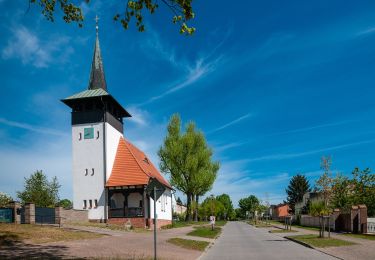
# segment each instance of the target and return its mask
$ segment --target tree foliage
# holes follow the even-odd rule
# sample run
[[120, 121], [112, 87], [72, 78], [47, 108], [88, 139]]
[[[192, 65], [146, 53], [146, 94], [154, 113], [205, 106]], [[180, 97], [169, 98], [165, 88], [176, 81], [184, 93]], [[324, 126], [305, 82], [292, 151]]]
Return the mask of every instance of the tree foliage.
[[73, 206], [72, 200], [71, 202], [69, 199], [63, 199], [61, 200], [60, 200], [58, 204], [59, 206], [64, 208], [65, 209], [71, 209]]
[[17, 191], [17, 196], [23, 204], [29, 202], [35, 203], [36, 206], [45, 207], [54, 207], [59, 201], [59, 188], [61, 187], [58, 182], [57, 177], [53, 177], [51, 181], [48, 180], [46, 175], [41, 171], [37, 171], [28, 178], [25, 177], [24, 191]]
[[249, 197], [240, 199], [239, 202], [239, 206], [241, 211], [241, 215], [244, 216], [246, 216], [246, 211], [252, 213], [253, 215], [258, 208], [260, 204], [260, 202], [258, 198], [254, 195], [250, 195]]
[[13, 201], [13, 198], [9, 195], [3, 192], [0, 192], [0, 207], [7, 207], [9, 203]]
[[[153, 15], [158, 7], [158, 0], [123, 0], [125, 4], [125, 10], [121, 12], [116, 12], [113, 17], [114, 21], [118, 21], [124, 29], [128, 29], [130, 21], [135, 19], [136, 26], [141, 33], [145, 30], [144, 19], [144, 11]], [[46, 17], [46, 19], [53, 22], [56, 8], [60, 8], [63, 13], [63, 19], [66, 23], [77, 22], [79, 27], [83, 26], [84, 18], [81, 7], [72, 0], [29, 0], [29, 4], [36, 4], [40, 6], [42, 10], [42, 14]], [[188, 21], [194, 18], [194, 14], [192, 6], [192, 0], [160, 0], [172, 13], [172, 22], [180, 25], [180, 34], [192, 35], [196, 29], [187, 25]], [[88, 4], [91, 0], [83, 0]]]
[[199, 216], [201, 220], [208, 220], [211, 215], [215, 216], [219, 219], [223, 219], [222, 215], [223, 217], [225, 210], [226, 210], [224, 205], [212, 195], [208, 197], [201, 203], [201, 204], [199, 208]]
[[303, 200], [303, 196], [305, 193], [310, 191], [310, 186], [308, 181], [304, 175], [298, 174], [294, 176], [293, 176], [289, 183], [289, 184], [286, 190], [287, 196], [287, 202], [293, 211], [294, 213], [295, 208], [295, 204]]
[[224, 208], [223, 212], [218, 216], [222, 219], [230, 219], [234, 218], [235, 215], [233, 205], [231, 199], [229, 195], [224, 193], [216, 197], [216, 200], [220, 202], [223, 206]]
[[333, 181], [331, 169], [332, 160], [330, 156], [326, 156], [328, 157], [322, 157], [321, 160], [321, 168], [323, 171], [323, 173], [316, 182], [315, 186], [317, 191], [321, 192], [323, 195], [325, 206], [328, 207], [329, 202], [331, 194], [331, 190]]
[[186, 220], [191, 221], [192, 200], [196, 206], [195, 209], [197, 212], [198, 197], [203, 195], [211, 189], [216, 178], [220, 163], [212, 161], [212, 150], [208, 146], [202, 132], [197, 130], [193, 122], [188, 123], [184, 133], [181, 133], [181, 120], [178, 114], [172, 116], [168, 125], [167, 134], [163, 146], [159, 149], [158, 154], [160, 158], [160, 168], [162, 172], [169, 175], [171, 184], [179, 190], [186, 194], [187, 198], [187, 209]]

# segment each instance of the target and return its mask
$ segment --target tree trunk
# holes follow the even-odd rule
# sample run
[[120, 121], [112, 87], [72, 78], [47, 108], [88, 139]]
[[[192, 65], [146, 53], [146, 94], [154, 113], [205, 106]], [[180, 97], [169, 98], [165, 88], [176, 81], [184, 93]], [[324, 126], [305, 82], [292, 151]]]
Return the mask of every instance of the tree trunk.
[[192, 195], [189, 193], [185, 194], [187, 195], [187, 205], [186, 214], [185, 221], [191, 221], [191, 203]]
[[197, 223], [198, 219], [198, 213], [199, 199], [199, 195], [195, 195], [195, 202], [194, 217], [194, 221], [196, 221]]

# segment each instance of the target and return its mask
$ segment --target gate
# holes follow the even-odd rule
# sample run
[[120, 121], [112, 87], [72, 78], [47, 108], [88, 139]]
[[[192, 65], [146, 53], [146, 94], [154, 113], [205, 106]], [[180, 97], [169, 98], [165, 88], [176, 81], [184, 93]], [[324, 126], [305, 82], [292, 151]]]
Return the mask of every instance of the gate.
[[0, 208], [0, 222], [3, 223], [12, 223], [14, 218], [13, 217], [13, 209], [11, 208]]
[[35, 207], [35, 222], [41, 224], [55, 224], [55, 208], [37, 207]]

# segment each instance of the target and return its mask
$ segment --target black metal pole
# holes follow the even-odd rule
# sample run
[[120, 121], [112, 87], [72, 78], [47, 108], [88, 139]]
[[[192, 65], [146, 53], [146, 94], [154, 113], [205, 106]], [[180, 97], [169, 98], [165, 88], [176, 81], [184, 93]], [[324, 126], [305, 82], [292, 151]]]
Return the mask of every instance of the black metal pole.
[[157, 248], [156, 244], [157, 238], [156, 232], [157, 224], [156, 205], [156, 187], [154, 187], [154, 192], [153, 190], [154, 194], [154, 260], [158, 259], [157, 258]]

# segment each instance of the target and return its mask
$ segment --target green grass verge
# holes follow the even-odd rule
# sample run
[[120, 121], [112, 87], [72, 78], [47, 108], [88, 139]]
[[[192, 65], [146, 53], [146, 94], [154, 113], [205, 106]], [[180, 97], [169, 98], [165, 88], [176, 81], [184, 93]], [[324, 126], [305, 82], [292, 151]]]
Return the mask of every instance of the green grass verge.
[[20, 225], [10, 224], [0, 224], [0, 247], [3, 245], [11, 245], [17, 243], [17, 242], [28, 241], [32, 243], [43, 243], [61, 241], [65, 241], [85, 239], [89, 239], [98, 238], [105, 235], [90, 232], [80, 231], [48, 226], [43, 226], [24, 224]]
[[320, 238], [316, 235], [315, 235], [309, 234], [311, 235], [305, 235], [291, 236], [287, 237], [307, 244], [313, 247], [321, 248], [326, 247], [334, 247], [343, 246], [354, 245], [355, 243], [338, 239], [330, 238]]
[[104, 223], [88, 222], [71, 222], [73, 223], [68, 223], [69, 225], [76, 226], [92, 227], [99, 228], [108, 229], [116, 231], [125, 231], [141, 233], [147, 232], [151, 232], [152, 231], [142, 228], [136, 228], [132, 227], [130, 230], [126, 228], [125, 224], [119, 225], [121, 224], [108, 224]]
[[200, 251], [204, 251], [205, 249], [209, 244], [209, 242], [203, 241], [199, 241], [187, 239], [177, 238], [172, 238], [167, 240], [167, 242], [168, 242], [178, 246], [188, 249], [191, 249]]
[[211, 227], [207, 226], [203, 226], [199, 227], [195, 227], [195, 230], [192, 231], [187, 234], [187, 235], [191, 236], [195, 236], [209, 238], [216, 238], [221, 232], [221, 228], [219, 227], [215, 227], [214, 230], [211, 230]]
[[276, 230], [270, 230], [269, 233], [292, 233], [297, 232], [299, 231], [293, 230], [278, 229], [274, 229]]
[[343, 235], [348, 236], [356, 238], [366, 239], [371, 240], [375, 240], [375, 235], [365, 234], [354, 234], [348, 233]]
[[319, 231], [319, 227], [312, 227], [306, 226], [296, 225], [292, 225], [292, 227], [300, 228], [308, 230]]

